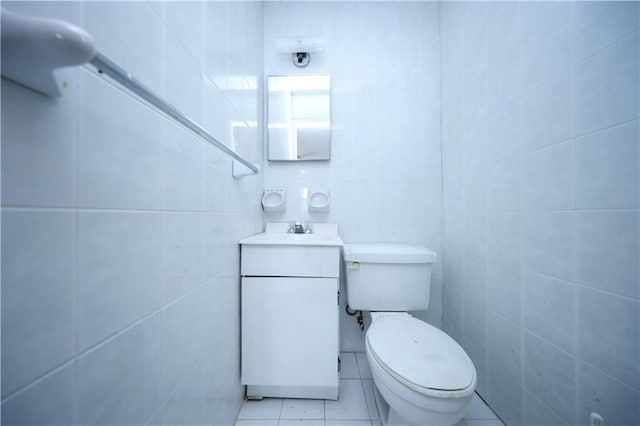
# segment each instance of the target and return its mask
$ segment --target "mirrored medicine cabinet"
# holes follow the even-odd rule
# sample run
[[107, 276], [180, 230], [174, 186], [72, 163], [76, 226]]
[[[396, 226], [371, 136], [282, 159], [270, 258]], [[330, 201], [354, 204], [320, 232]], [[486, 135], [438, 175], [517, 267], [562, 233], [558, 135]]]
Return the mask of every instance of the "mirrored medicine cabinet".
[[267, 115], [268, 161], [300, 161], [329, 160], [331, 151], [330, 146], [330, 76], [326, 74], [316, 74], [312, 75], [275, 75], [267, 77]]

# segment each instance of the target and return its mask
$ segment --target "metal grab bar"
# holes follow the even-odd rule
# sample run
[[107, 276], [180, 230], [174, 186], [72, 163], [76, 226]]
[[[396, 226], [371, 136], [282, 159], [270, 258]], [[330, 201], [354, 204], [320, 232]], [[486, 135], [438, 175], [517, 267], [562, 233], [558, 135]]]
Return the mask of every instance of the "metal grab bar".
[[[98, 52], [89, 62], [101, 74], [106, 75], [131, 91], [155, 108], [183, 126], [194, 134], [240, 163], [251, 171], [251, 174], [257, 174], [261, 168], [247, 160], [215, 138], [197, 123], [187, 117], [181, 112], [169, 103], [157, 95], [134, 77], [105, 56]], [[244, 176], [244, 174], [238, 174], [238, 178]]]

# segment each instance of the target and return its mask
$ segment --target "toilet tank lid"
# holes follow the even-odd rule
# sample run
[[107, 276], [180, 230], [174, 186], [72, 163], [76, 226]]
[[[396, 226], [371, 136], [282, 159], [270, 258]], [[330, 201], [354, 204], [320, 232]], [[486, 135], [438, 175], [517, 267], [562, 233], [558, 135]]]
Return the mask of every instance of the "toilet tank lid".
[[344, 255], [345, 261], [353, 262], [374, 263], [434, 263], [437, 257], [436, 253], [420, 245], [392, 243], [351, 243], [343, 245]]

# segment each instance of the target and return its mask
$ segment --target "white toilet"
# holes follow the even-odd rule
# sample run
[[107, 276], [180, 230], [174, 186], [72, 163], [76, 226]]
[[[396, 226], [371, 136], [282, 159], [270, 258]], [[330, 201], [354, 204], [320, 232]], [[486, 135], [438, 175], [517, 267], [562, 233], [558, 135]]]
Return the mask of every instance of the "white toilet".
[[470, 405], [476, 385], [476, 372], [472, 362], [460, 345], [442, 331], [410, 315], [405, 311], [426, 309], [429, 303], [431, 266], [436, 257], [435, 253], [421, 246], [402, 244], [344, 244], [344, 256], [346, 272], [347, 301], [351, 309], [371, 311], [372, 321], [366, 335], [366, 351], [375, 385], [374, 390], [379, 413], [384, 425], [395, 426], [407, 425], [434, 426], [453, 425], [463, 418]]

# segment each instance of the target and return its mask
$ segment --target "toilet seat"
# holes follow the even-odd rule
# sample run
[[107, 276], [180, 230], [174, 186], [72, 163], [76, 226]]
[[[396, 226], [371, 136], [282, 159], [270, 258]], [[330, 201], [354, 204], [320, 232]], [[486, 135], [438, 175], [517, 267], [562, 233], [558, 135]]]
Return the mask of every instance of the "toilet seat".
[[447, 393], [465, 394], [467, 389], [471, 394], [475, 387], [475, 369], [472, 362], [462, 348], [449, 336], [440, 330], [405, 313], [405, 315], [380, 316], [371, 324], [366, 337], [368, 349], [373, 357], [384, 370], [397, 380], [415, 391], [425, 395], [442, 396]]

